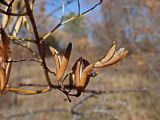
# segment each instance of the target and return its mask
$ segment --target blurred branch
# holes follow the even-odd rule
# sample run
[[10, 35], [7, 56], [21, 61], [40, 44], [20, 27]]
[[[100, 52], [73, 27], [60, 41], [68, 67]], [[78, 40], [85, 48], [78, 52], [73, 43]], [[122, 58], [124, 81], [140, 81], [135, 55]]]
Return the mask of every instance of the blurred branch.
[[39, 35], [36, 24], [33, 14], [32, 9], [31, 11], [30, 5], [28, 0], [24, 0], [25, 2], [27, 13], [29, 18], [31, 22], [31, 24], [33, 28], [34, 33], [36, 40], [37, 47], [41, 58], [42, 60], [42, 64], [46, 80], [47, 81], [49, 86], [51, 87], [52, 84], [49, 77], [46, 63], [45, 58], [45, 48], [44, 50], [45, 46], [45, 43], [40, 41]]
[[[83, 13], [79, 13], [77, 16], [75, 16], [65, 21], [62, 21], [62, 18], [61, 19], [60, 21], [59, 24], [57, 24], [57, 26], [53, 28], [50, 32], [49, 32], [40, 39], [45, 40], [60, 27], [63, 25], [71, 21], [75, 20], [75, 19], [79, 18], [81, 16], [91, 11], [91, 10], [95, 9], [99, 5], [103, 2], [103, 0], [100, 0], [101, 1], [92, 7], [93, 7], [85, 11]], [[79, 7], [80, 7], [80, 4], [78, 4], [78, 10], [80, 11], [80, 8]], [[62, 12], [62, 17], [63, 17], [63, 12]], [[63, 6], [63, 4], [62, 5]], [[63, 11], [63, 10], [62, 10]]]
[[1, 9], [0, 8], [0, 13], [11, 16], [24, 16], [28, 14], [26, 13], [13, 13], [7, 12]]
[[[57, 8], [53, 10], [40, 20], [37, 25], [38, 26], [45, 21], [45, 19], [49, 17], [54, 13], [63, 8], [61, 7], [63, 6], [61, 6], [57, 7]], [[64, 6], [67, 6], [74, 2], [74, 0], [68, 0], [65, 4], [64, 2]]]
[[13, 41], [13, 43], [19, 45], [24, 48], [26, 49], [34, 56], [38, 59], [39, 59], [39, 55], [36, 53], [29, 47], [28, 46], [17, 41]]
[[[83, 92], [86, 93], [90, 93], [98, 95], [101, 94], [108, 94], [123, 93], [130, 93], [134, 92], [132, 93], [137, 92], [149, 92], [154, 91], [157, 89], [152, 89], [148, 87], [144, 87], [140, 88], [128, 89], [120, 89], [106, 90], [95, 90], [87, 89]], [[40, 84], [31, 84], [19, 83], [18, 85], [19, 87], [30, 86], [30, 87], [37, 86], [37, 87], [41, 86], [42, 87], [43, 86], [44, 87], [48, 85]], [[51, 87], [56, 89], [60, 87], [56, 85], [51, 85], [53, 86]], [[70, 85], [65, 85], [63, 86], [67, 89], [70, 89]]]
[[28, 38], [20, 38], [12, 36], [9, 36], [10, 40], [17, 41], [18, 41], [18, 40], [22, 42], [22, 41], [27, 42], [37, 43], [36, 42], [36, 40], [32, 40]]
[[7, 61], [7, 63], [12, 62], [28, 62], [33, 61], [34, 62], [41, 63], [41, 61], [40, 60], [36, 60], [32, 58], [26, 58], [28, 59], [16, 60]]
[[[73, 115], [73, 117], [82, 117], [87, 114], [89, 114], [93, 112], [107, 113], [108, 115], [108, 111], [103, 109], [98, 109], [96, 108], [89, 110], [81, 112], [78, 112], [78, 111], [86, 102], [88, 100], [91, 98], [95, 97], [95, 95], [106, 94], [123, 93], [142, 92], [148, 92], [156, 90], [154, 89], [149, 89], [148, 87], [145, 87], [141, 88], [133, 89], [123, 90], [119, 89], [115, 90], [109, 90], [105, 91], [101, 90], [98, 91], [94, 90], [85, 90], [85, 93], [89, 93], [88, 95], [81, 99], [78, 103], [74, 104], [70, 110], [66, 109], [55, 109], [57, 108], [46, 109], [38, 110], [30, 112], [15, 114], [11, 115], [7, 117], [4, 117], [2, 118], [9, 119], [21, 117], [27, 116], [31, 114], [35, 115], [38, 114], [52, 112], [65, 112], [69, 113]], [[36, 86], [33, 84], [21, 84], [21, 86]], [[43, 85], [37, 84], [38, 87], [44, 87], [48, 85]], [[58, 86], [53, 86], [54, 88], [58, 88]]]

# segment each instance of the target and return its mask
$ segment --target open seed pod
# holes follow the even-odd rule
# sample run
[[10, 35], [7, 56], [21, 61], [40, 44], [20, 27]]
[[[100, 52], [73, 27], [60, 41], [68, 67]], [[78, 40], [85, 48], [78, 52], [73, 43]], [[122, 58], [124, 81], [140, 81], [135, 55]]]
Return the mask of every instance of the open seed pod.
[[72, 43], [69, 43], [63, 56], [61, 57], [57, 51], [52, 47], [50, 47], [50, 50], [52, 54], [54, 61], [55, 59], [56, 69], [56, 80], [59, 81], [61, 80], [66, 70], [69, 60], [71, 53], [72, 47]]
[[0, 66], [0, 91], [2, 95], [2, 91], [4, 90], [6, 82], [6, 76], [5, 69]]
[[70, 79], [73, 79], [74, 83], [75, 81], [75, 86], [78, 94], [79, 94], [84, 91], [84, 90], [88, 84], [89, 82], [89, 80], [91, 76], [91, 72], [94, 66], [94, 64], [88, 64], [90, 63], [86, 60], [85, 59], [79, 58], [74, 65], [72, 69], [73, 71], [73, 73]]
[[5, 89], [7, 85], [9, 79], [12, 63], [10, 62], [11, 63], [6, 63], [6, 61], [11, 60], [11, 58], [9, 59], [8, 60], [9, 56], [8, 58], [9, 48], [9, 39], [7, 35], [3, 29], [1, 28], [0, 27], [1, 37], [2, 42], [0, 44], [0, 91], [2, 95], [3, 93], [3, 92]]
[[116, 50], [116, 46], [115, 41], [114, 41], [110, 49], [104, 57], [97, 62], [95, 63], [94, 68], [99, 68], [111, 66], [111, 65], [115, 64], [120, 61], [127, 56], [128, 52], [128, 51], [123, 48], [120, 48], [117, 52]]
[[7, 35], [3, 29], [1, 27], [0, 29], [1, 37], [2, 43], [0, 45], [0, 55], [2, 58], [2, 62], [6, 62], [8, 60], [9, 48], [9, 42], [10, 44], [9, 39]]

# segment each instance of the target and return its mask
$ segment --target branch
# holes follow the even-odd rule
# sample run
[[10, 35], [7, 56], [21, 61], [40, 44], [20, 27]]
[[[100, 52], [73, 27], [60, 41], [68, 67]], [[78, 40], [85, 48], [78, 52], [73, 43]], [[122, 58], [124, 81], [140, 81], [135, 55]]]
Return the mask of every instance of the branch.
[[[57, 29], [63, 25], [78, 18], [81, 16], [89, 12], [95, 8], [103, 2], [103, 0], [100, 0], [101, 1], [92, 7], [93, 7], [87, 10], [82, 13], [80, 13], [80, 8], [79, 7], [80, 7], [80, 2], [78, 2], [78, 10], [79, 12], [77, 16], [75, 16], [65, 21], [62, 21], [62, 18], [61, 19], [60, 22], [57, 25], [56, 27], [53, 28], [50, 32], [48, 32], [47, 34], [43, 36], [41, 39], [43, 40], [46, 40], [52, 33], [54, 33]], [[63, 12], [62, 12], [62, 17], [63, 17]], [[62, 8], [63, 8], [63, 4], [62, 4]], [[63, 10], [62, 10], [63, 11]]]
[[7, 61], [7, 63], [14, 62], [30, 62], [31, 61], [36, 62], [41, 64], [41, 61], [40, 60], [36, 60], [32, 58], [26, 58], [28, 59], [16, 60]]
[[40, 55], [42, 60], [42, 64], [45, 76], [49, 86], [50, 86], [51, 88], [52, 84], [49, 77], [48, 72], [47, 65], [46, 67], [45, 54], [45, 43], [40, 41], [40, 40], [36, 24], [33, 14], [32, 9], [31, 11], [30, 5], [28, 0], [23, 0], [25, 1], [27, 13], [32, 25], [34, 33], [36, 40], [36, 42], [38, 49]]
[[39, 55], [36, 53], [30, 48], [28, 46], [17, 41], [13, 41], [13, 43], [19, 45], [24, 48], [26, 49], [34, 56], [38, 59], [39, 59]]
[[[83, 92], [86, 93], [90, 93], [98, 95], [105, 94], [111, 94], [124, 93], [128, 93], [143, 92], [141, 93], [145, 92], [149, 92], [154, 91], [157, 89], [152, 89], [148, 87], [144, 86], [146, 87], [139, 88], [129, 89], [117, 89], [103, 90], [95, 90], [87, 89]], [[19, 87], [23, 87], [27, 86], [30, 87], [28, 86], [32, 87], [34, 86], [41, 87], [45, 87], [48, 85], [40, 84], [31, 84], [19, 83], [18, 85]], [[60, 86], [54, 85], [52, 85], [52, 88], [56, 89], [60, 88]], [[70, 89], [70, 85], [64, 85], [65, 89]], [[73, 88], [74, 90], [76, 89], [74, 88]]]
[[0, 13], [11, 16], [23, 16], [27, 15], [26, 11], [25, 13], [13, 13], [7, 12], [1, 9], [0, 8]]
[[[60, 6], [58, 7], [57, 8], [53, 10], [44, 17], [38, 22], [38, 26], [42, 23], [43, 23], [45, 19], [49, 17], [54, 13], [61, 9], [63, 7]], [[64, 4], [65, 6], [69, 5], [74, 2], [76, 1], [74, 0], [69, 0], [65, 3]]]

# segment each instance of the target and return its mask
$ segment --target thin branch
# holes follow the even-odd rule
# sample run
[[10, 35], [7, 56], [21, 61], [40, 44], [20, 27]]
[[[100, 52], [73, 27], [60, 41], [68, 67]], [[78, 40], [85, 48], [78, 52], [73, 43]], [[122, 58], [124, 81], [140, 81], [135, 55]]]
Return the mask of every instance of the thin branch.
[[36, 60], [32, 58], [28, 58], [26, 59], [19, 60], [15, 60], [7, 61], [8, 62], [30, 62], [31, 61], [36, 62], [41, 64], [41, 61], [40, 60]]
[[63, 22], [62, 25], [74, 20], [78, 18], [87, 13], [91, 11], [101, 4], [103, 1], [104, 0], [100, 0], [100, 2], [95, 5], [91, 8], [85, 11], [78, 16], [75, 16]]
[[12, 36], [7, 36], [11, 39], [10, 40], [16, 41], [20, 41], [23, 42], [21, 41], [29, 42], [36, 43], [36, 40], [32, 40], [28, 38], [20, 38]]
[[[61, 19], [60, 23], [58, 23], [56, 27], [55, 27], [49, 32], [41, 38], [43, 41], [47, 39], [51, 34], [56, 32], [58, 28], [67, 23], [74, 20], [87, 13], [94, 9], [103, 2], [103, 0], [99, 0], [101, 1], [95, 5], [91, 8], [76, 16], [72, 17], [71, 18], [67, 20], [62, 22], [62, 21]], [[78, 9], [80, 9], [79, 6]], [[62, 16], [63, 16], [63, 15], [62, 14]]]
[[31, 40], [26, 38], [10, 38], [10, 40], [16, 41], [14, 40], [22, 42], [24, 42], [22, 41], [27, 42], [36, 43], [35, 40]]
[[0, 13], [11, 16], [23, 16], [27, 15], [26, 11], [25, 13], [15, 13], [7, 12], [1, 9], [0, 8]]
[[77, 0], [78, 8], [78, 16], [80, 16], [81, 10], [80, 11], [81, 7], [80, 2], [81, 1]]
[[63, 21], [64, 15], [64, 11], [65, 10], [64, 6], [65, 8], [64, 4], [64, 0], [62, 0], [62, 13], [60, 23], [64, 22]]
[[[140, 88], [128, 89], [117, 89], [103, 90], [95, 90], [87, 89], [83, 92], [86, 93], [92, 93], [97, 95], [106, 94], [110, 94], [125, 93], [130, 93], [141, 92], [139, 93], [143, 92], [141, 93], [145, 92], [149, 92], [154, 91], [157, 89], [152, 89], [148, 87], [144, 87]], [[39, 87], [40, 86], [46, 87], [48, 85], [40, 84], [31, 84], [19, 83], [18, 85], [19, 87], [28, 86], [32, 87], [35, 86]], [[53, 85], [52, 84], [52, 88], [57, 89], [61, 88], [59, 87], [61, 86]], [[65, 89], [70, 89], [70, 85], [64, 85]], [[73, 88], [74, 90], [76, 89], [74, 88]]]
[[42, 94], [50, 91], [52, 90], [48, 87], [44, 89], [33, 91], [29, 90], [25, 90], [17, 88], [8, 87], [4, 90], [11, 92], [12, 92], [23, 95], [29, 95]]
[[[57, 7], [57, 8], [53, 10], [40, 20], [37, 25], [39, 26], [39, 25], [45, 21], [45, 19], [49, 17], [54, 13], [63, 8], [61, 7], [63, 6], [61, 6]], [[64, 6], [67, 6], [76, 1], [74, 0], [68, 0], [65, 4], [64, 2]]]
[[28, 50], [32, 55], [38, 59], [39, 59], [39, 55], [36, 53], [30, 48], [28, 46], [17, 41], [13, 41], [13, 43], [19, 45], [24, 48]]
[[33, 15], [33, 11], [31, 10], [30, 5], [28, 0], [24, 0], [25, 2], [27, 13], [32, 25], [34, 33], [35, 36], [38, 49], [40, 55], [42, 60], [42, 64], [45, 76], [49, 86], [50, 86], [51, 88], [52, 84], [49, 77], [47, 68], [45, 58], [45, 43], [42, 41], [41, 43], [39, 36], [35, 20]]

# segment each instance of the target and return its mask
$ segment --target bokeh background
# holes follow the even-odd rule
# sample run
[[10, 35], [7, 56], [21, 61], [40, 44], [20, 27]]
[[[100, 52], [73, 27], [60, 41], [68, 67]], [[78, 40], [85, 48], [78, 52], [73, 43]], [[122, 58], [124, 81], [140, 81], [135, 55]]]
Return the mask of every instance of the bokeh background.
[[[52, 46], [62, 53], [69, 41], [73, 43], [73, 48], [71, 60], [67, 71], [71, 68], [74, 62], [79, 56], [83, 56], [91, 62], [94, 62], [103, 56], [109, 48], [113, 41], [115, 40], [117, 44], [117, 49], [123, 47], [129, 50], [129, 55], [122, 61], [114, 66], [98, 70], [98, 76], [91, 79], [88, 89], [95, 90], [112, 90], [118, 92], [98, 95], [84, 93], [78, 98], [71, 97], [72, 102], [68, 103], [65, 95], [57, 90], [44, 94], [32, 96], [26, 96], [14, 94], [7, 94], [0, 98], [0, 120], [61, 120], [140, 120], [160, 120], [160, 106], [160, 41], [160, 0], [104, 0], [102, 4], [95, 9], [76, 20], [61, 26], [56, 33], [52, 34], [47, 40], [47, 44]], [[49, 0], [36, 0], [35, 4], [34, 13], [40, 35], [42, 36], [58, 24], [61, 18], [61, 1]], [[27, 63], [23, 62], [21, 63], [14, 63], [13, 66], [11, 78], [11, 84], [15, 86], [18, 82], [33, 83], [33, 82], [46, 84], [40, 65], [32, 62]], [[77, 4], [77, 0], [65, 0], [65, 14], [64, 18], [67, 19], [77, 14], [78, 10]], [[20, 47], [13, 45], [12, 49], [13, 57], [17, 59], [26, 58], [30, 56], [26, 50]], [[100, 0], [80, 0], [81, 4], [81, 13], [95, 5]], [[55, 70], [54, 62], [48, 49], [46, 47], [47, 59], [47, 63], [50, 69]], [[21, 29], [18, 35], [20, 37], [26, 37], [26, 32]], [[15, 7], [16, 8], [21, 0], [15, 0]], [[142, 90], [147, 88], [150, 88], [146, 93]], [[55, 77], [51, 76], [53, 83], [55, 82]], [[31, 45], [33, 49], [36, 47]]]

